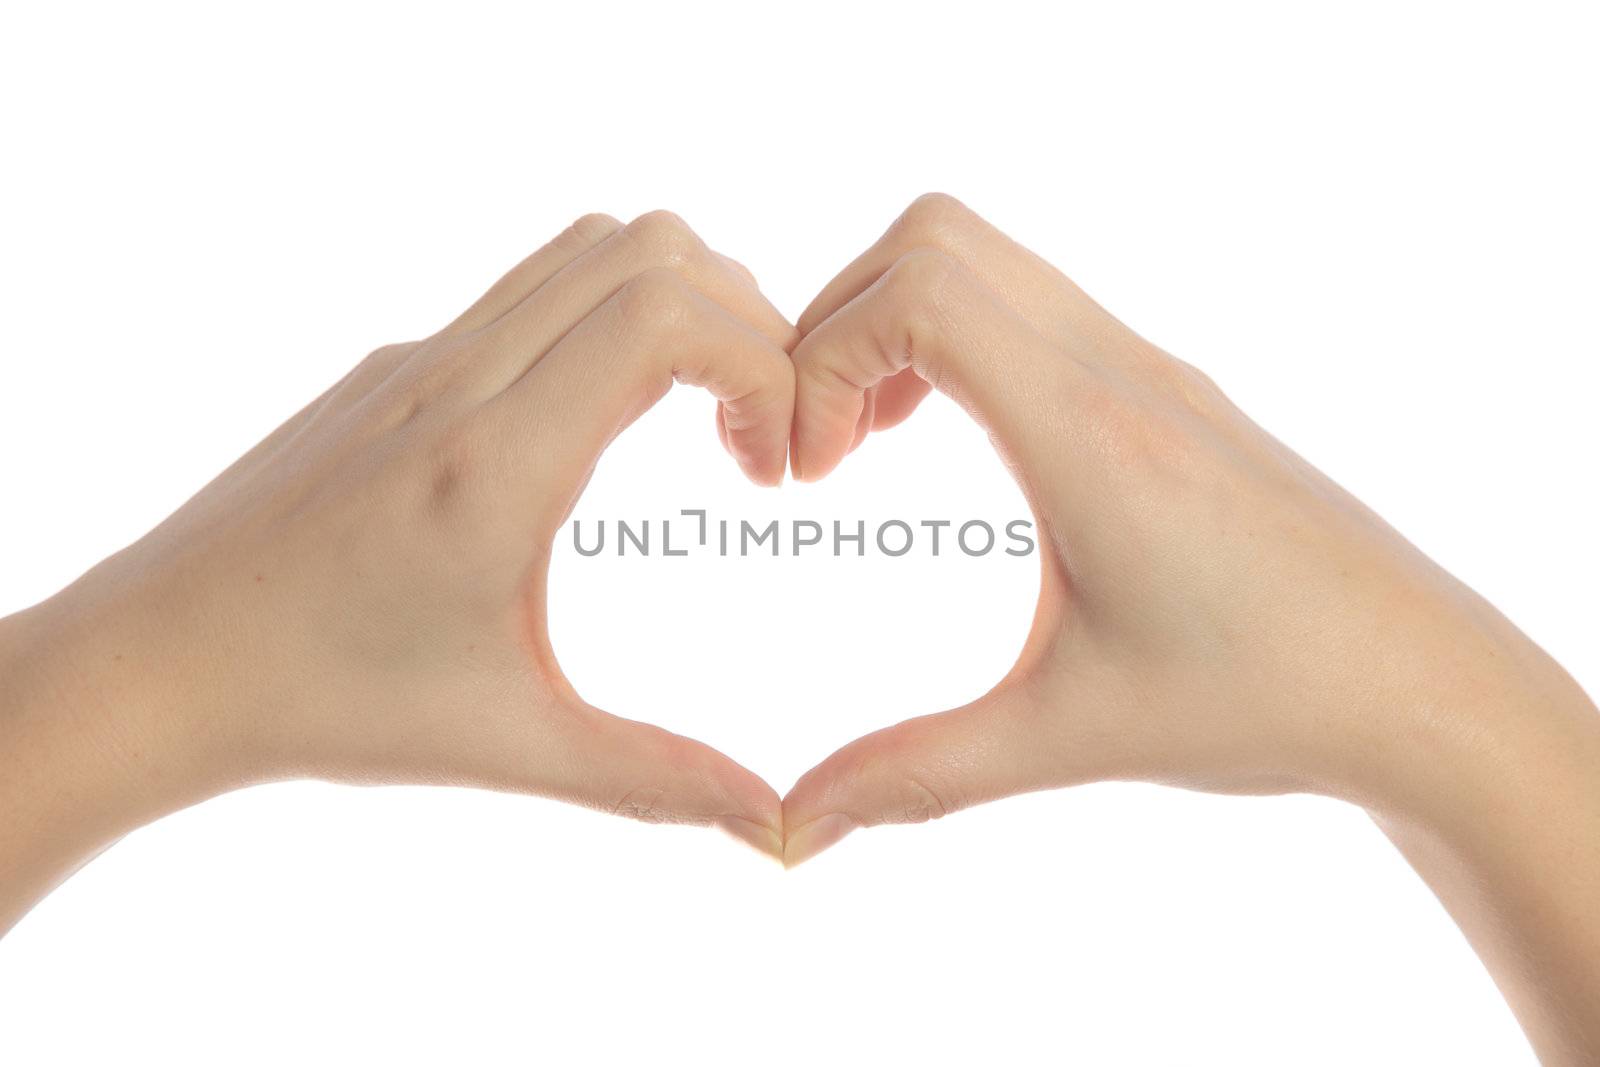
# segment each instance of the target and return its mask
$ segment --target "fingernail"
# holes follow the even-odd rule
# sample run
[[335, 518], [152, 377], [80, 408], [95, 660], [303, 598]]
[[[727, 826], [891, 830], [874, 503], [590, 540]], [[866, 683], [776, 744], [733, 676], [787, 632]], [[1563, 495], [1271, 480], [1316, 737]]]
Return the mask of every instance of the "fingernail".
[[726, 816], [716, 820], [716, 825], [724, 831], [770, 857], [782, 860], [784, 853], [782, 839], [778, 833], [766, 825], [737, 816]]
[[783, 860], [786, 868], [792, 868], [836, 844], [857, 827], [855, 821], [845, 815], [836, 813], [822, 816], [806, 824], [787, 836], [783, 851]]
[[760, 486], [767, 488], [776, 488], [782, 485], [787, 464], [785, 462], [775, 470], [764, 472], [755, 479]]

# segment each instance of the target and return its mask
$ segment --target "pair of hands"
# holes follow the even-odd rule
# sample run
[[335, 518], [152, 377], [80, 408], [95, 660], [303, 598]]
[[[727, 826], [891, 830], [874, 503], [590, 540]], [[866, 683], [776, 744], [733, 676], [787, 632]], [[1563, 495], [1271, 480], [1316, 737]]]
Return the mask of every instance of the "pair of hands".
[[[43, 608], [97, 649], [87, 676], [45, 683], [85, 691], [79, 707], [123, 706], [102, 744], [124, 757], [152, 807], [172, 807], [248, 782], [306, 776], [364, 782], [447, 782], [539, 794], [651, 820], [718, 824], [795, 864], [861, 826], [924, 819], [1018, 792], [1118, 777], [1237, 791], [1312, 790], [1406, 810], [1440, 800], [1415, 773], [1441, 747], [1464, 741], [1442, 710], [1456, 695], [1496, 686], [1521, 636], [1348, 496], [1244, 417], [1206, 377], [1139, 338], [1050, 266], [947, 196], [924, 196], [825, 288], [794, 326], [764, 299], [747, 269], [710, 249], [675, 215], [586, 216], [515, 268], [454, 322], [424, 341], [381, 348], [225, 472], [164, 524]], [[546, 635], [545, 580], [552, 542], [606, 445], [677, 380], [714, 393], [721, 440], [751, 479], [822, 478], [869, 432], [903, 420], [932, 387], [950, 394], [990, 431], [1039, 519], [1044, 570], [1036, 621], [1016, 668], [980, 701], [857, 739], [804, 776], [783, 801], [759, 778], [707, 746], [588, 706], [563, 678]]]
[[[1595, 1063], [1600, 1041], [1600, 716], [1573, 680], [1498, 613], [1236, 409], [1207, 377], [1136, 336], [1054, 269], [946, 196], [922, 197], [790, 323], [761, 296], [748, 270], [709, 249], [675, 216], [585, 217], [517, 267], [434, 337], [378, 350], [216, 479], [161, 526], [44, 603], [0, 623], [0, 933], [97, 850], [157, 816], [244, 784], [292, 777], [462, 784], [545, 795], [651, 820], [718, 824], [792, 865], [860, 827], [924, 819], [1011, 794], [1104, 779], [1138, 779], [1227, 792], [1319, 791], [1363, 805], [1430, 884], [1474, 943], [1548, 1063]], [[545, 584], [552, 542], [607, 444], [677, 380], [711, 390], [725, 447], [756, 482], [822, 478], [869, 432], [896, 424], [934, 387], [951, 395], [984, 425], [1022, 486], [1038, 522], [1043, 573], [1036, 619], [1016, 666], [981, 700], [858, 738], [802, 777], [786, 798], [713, 748], [588, 706], [563, 678], [546, 635]]]

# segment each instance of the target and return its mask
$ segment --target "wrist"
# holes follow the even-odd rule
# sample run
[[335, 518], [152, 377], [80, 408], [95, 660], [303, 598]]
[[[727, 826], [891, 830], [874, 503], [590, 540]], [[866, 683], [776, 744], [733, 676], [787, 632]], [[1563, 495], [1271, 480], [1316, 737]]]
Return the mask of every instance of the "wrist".
[[1489, 969], [1545, 1062], [1590, 1063], [1596, 1046], [1589, 1007], [1600, 1000], [1600, 919], [1592, 905], [1600, 896], [1600, 713], [1572, 679], [1550, 662], [1485, 691], [1446, 728], [1430, 730], [1438, 750], [1431, 766], [1417, 761], [1410, 785], [1367, 807], [1372, 818], [1440, 898]]
[[1441, 840], [1462, 841], [1499, 832], [1504, 823], [1519, 819], [1530, 805], [1588, 800], [1600, 778], [1600, 715], [1579, 685], [1522, 635], [1494, 667], [1441, 680], [1430, 690], [1412, 691], [1403, 709], [1395, 709], [1389, 728], [1370, 746], [1372, 773], [1353, 797], [1383, 825], [1402, 826]]
[[194, 685], [170, 659], [158, 655], [160, 629], [127, 608], [90, 595], [81, 582], [45, 602], [0, 621], [0, 812], [0, 868], [8, 872], [0, 891], [0, 932], [76, 868], [132, 829], [230, 788], [214, 739], [195, 725], [203, 720], [193, 703]]

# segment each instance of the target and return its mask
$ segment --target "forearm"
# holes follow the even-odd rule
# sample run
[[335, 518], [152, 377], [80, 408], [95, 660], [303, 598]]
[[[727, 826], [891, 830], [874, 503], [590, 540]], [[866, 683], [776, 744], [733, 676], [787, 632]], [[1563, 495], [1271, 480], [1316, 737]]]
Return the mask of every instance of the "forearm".
[[203, 759], [187, 709], [177, 706], [184, 680], [161, 676], [174, 668], [153, 661], [150, 629], [104, 608], [84, 608], [84, 598], [70, 589], [54, 599], [0, 621], [0, 936], [36, 903], [90, 859], [129, 831], [225, 788]]
[[1482, 958], [1547, 1065], [1600, 1063], [1600, 715], [1578, 686], [1558, 670], [1528, 680], [1518, 696], [1484, 694], [1497, 703], [1466, 711], [1473, 727], [1458, 732], [1459, 746], [1437, 752], [1430, 766], [1420, 766], [1405, 792], [1409, 799], [1394, 810], [1373, 810], [1374, 819], [1439, 897]]

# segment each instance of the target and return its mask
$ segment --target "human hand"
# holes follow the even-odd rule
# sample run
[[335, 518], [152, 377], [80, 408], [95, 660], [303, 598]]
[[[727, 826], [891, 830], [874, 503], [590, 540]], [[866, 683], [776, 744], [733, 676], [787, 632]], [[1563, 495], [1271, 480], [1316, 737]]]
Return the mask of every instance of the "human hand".
[[946, 196], [922, 197], [867, 251], [830, 283], [800, 318], [792, 466], [799, 479], [822, 478], [870, 431], [903, 419], [933, 384], [954, 397], [985, 427], [1025, 491], [1040, 524], [1044, 563], [1037, 617], [1016, 666], [987, 696], [965, 707], [903, 723], [857, 740], [802, 777], [784, 802], [788, 861], [800, 862], [857, 827], [925, 819], [1014, 793], [1106, 779], [1135, 779], [1229, 792], [1313, 791], [1351, 799], [1373, 810], [1442, 817], [1462, 800], [1463, 785], [1426, 768], [1483, 766], [1521, 726], [1530, 691], [1562, 711], [1549, 717], [1549, 737], [1587, 736], [1591, 718], [1570, 679], [1502, 617], [1337, 486], [1243, 415], [1204, 374], [1152, 346], [1098, 306], [1062, 274]]
[[[791, 325], [760, 295], [747, 271], [708, 249], [678, 218], [655, 212], [627, 225], [589, 215], [514, 269], [456, 321], [426, 340], [379, 349], [136, 544], [105, 561], [57, 597], [8, 622], [22, 640], [5, 696], [27, 707], [27, 693], [49, 692], [57, 715], [12, 717], [37, 735], [6, 748], [87, 752], [82, 794], [123, 781], [110, 822], [87, 827], [85, 810], [26, 813], [72, 774], [59, 766], [18, 769], [12, 832], [55, 843], [0, 899], [0, 930], [94, 847], [154, 816], [244, 783], [308, 776], [342, 781], [454, 783], [539, 794], [650, 820], [720, 824], [763, 850], [780, 851], [780, 801], [762, 780], [705, 745], [589, 707], [560, 674], [545, 629], [545, 580], [553, 538], [609, 441], [678, 381], [704, 386], [718, 398], [722, 440], [750, 477], [766, 485], [782, 480], [792, 404]], [[0, 859], [25, 854], [23, 842], [0, 840]], [[32, 772], [51, 775], [51, 788], [25, 780]]]
[[800, 320], [791, 462], [797, 477], [821, 478], [868, 432], [904, 418], [933, 385], [954, 397], [983, 425], [1021, 484], [1039, 522], [1043, 568], [1036, 618], [1015, 667], [987, 695], [964, 707], [911, 720], [855, 740], [806, 773], [783, 800], [786, 864], [800, 863], [859, 827], [917, 821], [1020, 792], [1109, 779], [1144, 780], [1219, 792], [1319, 792], [1361, 804], [1442, 899], [1489, 968], [1546, 1063], [1593, 1064], [1600, 1043], [1600, 716], [1575, 681], [1509, 622], [1337, 486], [1245, 417], [1208, 378], [1137, 336], [1051, 267], [945, 196], [924, 197], [825, 289]]

